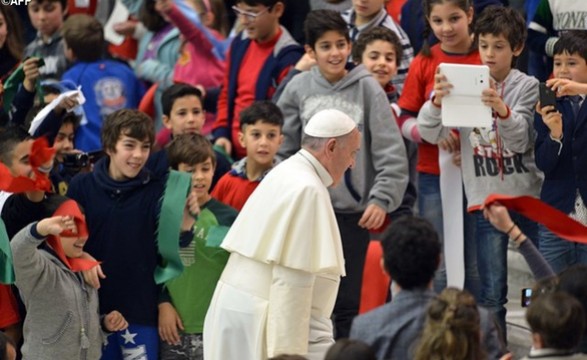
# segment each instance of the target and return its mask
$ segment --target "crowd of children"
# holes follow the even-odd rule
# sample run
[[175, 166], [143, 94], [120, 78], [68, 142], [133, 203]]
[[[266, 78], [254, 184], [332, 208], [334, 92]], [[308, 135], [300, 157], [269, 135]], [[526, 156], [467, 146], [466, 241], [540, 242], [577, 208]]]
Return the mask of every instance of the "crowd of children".
[[[485, 198], [494, 193], [538, 198], [587, 227], [587, 166], [582, 144], [587, 118], [587, 34], [585, 5], [576, 1], [567, 9], [557, 0], [541, 0], [527, 19], [511, 5], [474, 5], [472, 0], [424, 0], [417, 10], [410, 0], [303, 1], [308, 11], [306, 17], [289, 19], [291, 29], [279, 24], [292, 2], [283, 0], [161, 0], [123, 1], [131, 15], [117, 24], [107, 23], [114, 5], [102, 0], [79, 11], [75, 2], [63, 0], [29, 0], [27, 19], [11, 5], [0, 4], [0, 328], [0, 358], [47, 359], [204, 359], [204, 318], [230, 253], [221, 247], [224, 236], [253, 192], [272, 169], [301, 149], [306, 125], [317, 112], [337, 108], [353, 120], [362, 136], [352, 167], [341, 169], [342, 183], [328, 191], [342, 240], [346, 274], [342, 279], [332, 316], [335, 338], [353, 338], [352, 325], [359, 312], [368, 248], [373, 235], [403, 216], [419, 215], [430, 222], [443, 244], [447, 222], [462, 222], [464, 287], [471, 295], [448, 290], [432, 304], [417, 358], [430, 359], [436, 345], [431, 334], [446, 311], [440, 304], [464, 307], [464, 321], [479, 332], [475, 302], [494, 315], [502, 340], [506, 340], [507, 264], [508, 240], [530, 239], [555, 274], [587, 261], [587, 245], [563, 239], [546, 227], [511, 210], [512, 228], [497, 225], [484, 209]], [[491, 79], [480, 99], [492, 114], [491, 127], [445, 127], [442, 120], [442, 103], [454, 87], [439, 70], [440, 63], [487, 65]], [[443, 258], [431, 266], [436, 293], [447, 287], [447, 271]], [[462, 183], [443, 185], [441, 174], [454, 168], [442, 164], [445, 156], [460, 168]], [[469, 358], [485, 358], [478, 339], [464, 336]], [[462, 193], [465, 201], [452, 206], [463, 210], [459, 216], [442, 212], [453, 193]], [[539, 81], [557, 94], [555, 104], [540, 104]], [[113, 32], [124, 38], [132, 57], [120, 56], [121, 44], [112, 44]], [[326, 358], [356, 344], [340, 342]], [[529, 312], [528, 318], [533, 330], [545, 327]], [[292, 35], [303, 26], [305, 43], [299, 44]], [[396, 14], [404, 3], [402, 22], [411, 28], [403, 30]], [[33, 29], [37, 35], [27, 43], [23, 37]], [[548, 307], [555, 297], [535, 306]]]

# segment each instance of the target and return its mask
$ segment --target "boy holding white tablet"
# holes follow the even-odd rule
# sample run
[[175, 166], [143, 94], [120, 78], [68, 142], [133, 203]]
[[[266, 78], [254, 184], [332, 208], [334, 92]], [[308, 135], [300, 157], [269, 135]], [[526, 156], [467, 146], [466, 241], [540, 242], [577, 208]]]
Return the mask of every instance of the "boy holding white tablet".
[[[505, 320], [507, 296], [507, 251], [508, 235], [498, 231], [484, 218], [480, 209], [487, 195], [494, 193], [513, 195], [528, 195], [538, 197], [542, 180], [541, 174], [536, 167], [534, 159], [534, 147], [533, 110], [538, 98], [538, 80], [512, 68], [513, 60], [522, 52], [526, 36], [525, 22], [522, 16], [510, 7], [490, 7], [485, 10], [477, 21], [475, 31], [483, 64], [489, 67], [492, 82], [482, 94], [482, 102], [492, 109], [493, 117], [491, 126], [486, 128], [460, 127], [461, 167], [467, 201], [467, 210], [475, 215], [479, 275], [481, 280], [481, 293], [480, 304], [493, 311], [505, 337]], [[418, 125], [422, 138], [431, 143], [437, 143], [448, 136], [451, 130], [441, 124], [441, 103], [443, 96], [449, 94], [452, 86], [443, 75], [438, 72], [435, 76], [434, 96], [422, 108], [418, 116]], [[537, 239], [537, 225], [517, 214], [511, 214], [515, 222], [530, 239]]]

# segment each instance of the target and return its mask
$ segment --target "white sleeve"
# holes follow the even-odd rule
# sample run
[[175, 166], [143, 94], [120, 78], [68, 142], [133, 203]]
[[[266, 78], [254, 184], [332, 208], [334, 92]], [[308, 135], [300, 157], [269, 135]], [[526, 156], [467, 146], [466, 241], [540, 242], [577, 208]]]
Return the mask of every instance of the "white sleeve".
[[297, 354], [302, 355], [307, 354], [309, 337], [313, 290], [315, 279], [315, 275], [309, 272], [297, 270], [274, 264], [269, 299], [269, 306], [267, 322], [267, 354], [269, 358], [282, 354]]

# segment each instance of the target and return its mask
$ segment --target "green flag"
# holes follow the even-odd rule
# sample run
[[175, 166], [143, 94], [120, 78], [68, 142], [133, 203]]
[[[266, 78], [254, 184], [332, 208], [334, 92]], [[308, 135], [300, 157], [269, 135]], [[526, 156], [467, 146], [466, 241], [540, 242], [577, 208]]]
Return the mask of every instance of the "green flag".
[[191, 187], [191, 177], [189, 173], [179, 172], [171, 169], [166, 183], [161, 208], [157, 232], [157, 245], [159, 253], [163, 260], [163, 264], [157, 266], [154, 276], [157, 284], [162, 284], [180, 275], [183, 270], [183, 265], [179, 256], [179, 241], [180, 231], [186, 199]]
[[5, 226], [1, 218], [0, 220], [0, 283], [7, 284], [14, 284], [15, 278], [13, 267], [12, 255], [8, 237]]

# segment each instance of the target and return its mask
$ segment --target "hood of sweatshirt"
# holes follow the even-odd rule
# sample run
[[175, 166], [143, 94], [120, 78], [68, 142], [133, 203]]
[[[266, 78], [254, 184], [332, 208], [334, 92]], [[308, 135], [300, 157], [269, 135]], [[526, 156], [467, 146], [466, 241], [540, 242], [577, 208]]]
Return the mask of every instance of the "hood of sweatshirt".
[[118, 196], [148, 184], [151, 180], [151, 174], [149, 170], [144, 167], [135, 178], [122, 181], [117, 181], [111, 178], [108, 172], [110, 161], [110, 157], [104, 157], [95, 164], [93, 175], [98, 185], [109, 193]]

